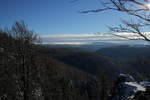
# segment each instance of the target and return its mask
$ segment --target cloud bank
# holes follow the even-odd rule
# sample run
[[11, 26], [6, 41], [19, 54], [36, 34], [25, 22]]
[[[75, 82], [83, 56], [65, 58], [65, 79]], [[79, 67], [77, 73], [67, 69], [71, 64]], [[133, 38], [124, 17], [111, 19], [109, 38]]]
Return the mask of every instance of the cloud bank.
[[[118, 43], [118, 44], [125, 43], [133, 43], [137, 44], [137, 41], [134, 41], [128, 40], [124, 38], [112, 35], [113, 34], [109, 34], [103, 33], [105, 34], [99, 33], [95, 34], [56, 34], [46, 35], [42, 35], [41, 38], [43, 42], [43, 44], [61, 44], [76, 45], [84, 45], [88, 44], [87, 45], [99, 42], [103, 42]], [[138, 38], [142, 38], [138, 35], [133, 33], [117, 33], [115, 34], [119, 35], [132, 38], [136, 39]], [[145, 42], [147, 41], [138, 40], [138, 44], [142, 44], [146, 45], [150, 43]], [[144, 34], [149, 37], [150, 37], [150, 36], [149, 32], [145, 32]]]

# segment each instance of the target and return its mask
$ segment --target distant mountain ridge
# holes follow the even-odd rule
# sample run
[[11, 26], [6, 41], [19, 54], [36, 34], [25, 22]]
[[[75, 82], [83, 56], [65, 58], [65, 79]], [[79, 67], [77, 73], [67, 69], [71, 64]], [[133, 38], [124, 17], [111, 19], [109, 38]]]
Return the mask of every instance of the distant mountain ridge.
[[137, 45], [139, 46], [133, 46], [125, 45], [123, 46], [124, 45], [120, 46], [106, 48], [103, 48], [96, 51], [98, 54], [105, 56], [111, 57], [111, 58], [119, 60], [119, 59], [122, 60], [133, 60], [145, 58], [150, 58], [149, 52], [150, 50], [150, 46], [143, 46]]

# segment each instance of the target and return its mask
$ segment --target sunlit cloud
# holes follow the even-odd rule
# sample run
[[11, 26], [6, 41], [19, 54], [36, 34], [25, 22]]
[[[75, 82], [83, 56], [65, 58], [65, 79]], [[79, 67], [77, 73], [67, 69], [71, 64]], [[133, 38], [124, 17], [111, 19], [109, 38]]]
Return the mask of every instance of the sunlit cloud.
[[46, 42], [42, 44], [47, 44], [56, 45], [86, 45], [91, 43], [85, 42], [67, 42], [63, 41], [65, 42], [48, 42], [46, 43]]
[[[104, 42], [119, 43], [127, 42], [130, 41], [124, 38], [113, 35], [111, 34], [97, 33], [95, 34], [58, 34], [46, 35], [42, 35], [41, 37], [44, 45], [45, 44], [63, 44], [72, 45], [70, 44], [76, 45], [80, 45], [91, 44], [95, 42]], [[133, 33], [113, 33], [115, 34], [123, 36], [132, 38], [137, 39], [141, 38], [142, 37], [137, 34]], [[150, 33], [148, 32], [144, 32], [146, 33], [142, 33], [148, 37], [150, 37]], [[141, 41], [140, 43], [142, 43]]]

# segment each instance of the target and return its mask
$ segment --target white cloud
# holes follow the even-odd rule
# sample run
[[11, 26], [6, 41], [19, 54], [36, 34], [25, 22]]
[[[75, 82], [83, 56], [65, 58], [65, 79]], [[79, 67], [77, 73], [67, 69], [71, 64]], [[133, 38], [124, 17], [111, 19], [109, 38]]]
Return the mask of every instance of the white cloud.
[[[41, 37], [43, 41], [44, 44], [73, 44], [77, 45], [82, 44], [92, 44], [94, 42], [98, 42], [102, 41], [109, 42], [113, 42], [118, 43], [127, 42], [128, 40], [124, 38], [115, 36], [111, 34], [98, 33], [96, 34], [58, 34], [46, 35], [42, 35]], [[138, 35], [134, 33], [115, 33], [115, 34], [128, 37], [135, 38], [139, 38], [139, 35]], [[150, 33], [149, 32], [145, 32], [144, 34], [149, 37], [150, 37]]]

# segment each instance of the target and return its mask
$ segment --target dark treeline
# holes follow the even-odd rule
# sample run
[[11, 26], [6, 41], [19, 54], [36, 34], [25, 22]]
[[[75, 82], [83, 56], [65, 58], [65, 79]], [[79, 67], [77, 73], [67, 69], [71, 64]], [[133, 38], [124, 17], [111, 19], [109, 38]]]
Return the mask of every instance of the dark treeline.
[[34, 33], [34, 32], [29, 30], [27, 26], [24, 22], [16, 22], [11, 28], [3, 29], [1, 29], [0, 34], [0, 100], [100, 100], [106, 100], [108, 96], [109, 89], [111, 86], [111, 84], [108, 77], [104, 74], [99, 74], [99, 78], [96, 78], [96, 76], [79, 70], [69, 64], [66, 64], [60, 60], [56, 59], [50, 55], [48, 53], [49, 50], [54, 51], [46, 47], [40, 45], [36, 45], [35, 42], [37, 41], [37, 37]]

